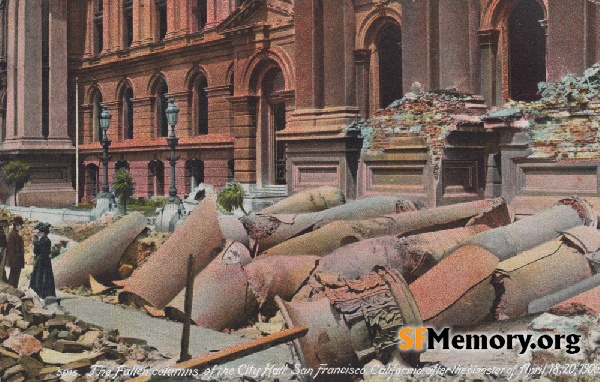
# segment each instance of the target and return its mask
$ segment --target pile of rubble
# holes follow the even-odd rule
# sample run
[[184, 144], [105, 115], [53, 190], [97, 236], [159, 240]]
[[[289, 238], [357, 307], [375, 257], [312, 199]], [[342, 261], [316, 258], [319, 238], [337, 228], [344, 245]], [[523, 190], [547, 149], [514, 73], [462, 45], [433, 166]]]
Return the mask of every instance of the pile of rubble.
[[92, 365], [99, 364], [108, 367], [122, 365], [144, 367], [154, 367], [163, 365], [166, 359], [157, 350], [146, 345], [144, 341], [120, 336], [116, 330], [107, 330], [84, 322], [65, 313], [56, 301], [43, 301], [34, 294], [25, 294], [0, 282], [0, 379], [10, 381], [29, 381], [33, 380], [60, 381], [61, 371], [70, 370], [72, 379], [74, 375], [84, 375], [90, 372]]
[[375, 112], [372, 117], [365, 121], [357, 122], [353, 127], [359, 127], [364, 138], [363, 153], [376, 152], [381, 151], [387, 148], [393, 137], [411, 135], [425, 137], [429, 147], [429, 152], [434, 171], [438, 171], [440, 162], [442, 158], [446, 138], [450, 132], [455, 130], [458, 122], [453, 116], [458, 115], [474, 115], [474, 110], [468, 107], [470, 103], [481, 102], [481, 97], [453, 92], [423, 92], [417, 85], [412, 92], [407, 94], [401, 99], [394, 102], [386, 108]]
[[[326, 187], [298, 193], [264, 210], [239, 218], [218, 213], [215, 195], [205, 198], [188, 217], [129, 278], [119, 281], [115, 275], [112, 282], [122, 289], [118, 294], [118, 302], [146, 309], [150, 314], [176, 320], [184, 320], [187, 258], [192, 254], [193, 294], [190, 310], [194, 324], [221, 331], [243, 330], [252, 335], [281, 329], [283, 320], [288, 327], [309, 327], [308, 334], [294, 343], [302, 366], [316, 370], [322, 362], [330, 367], [361, 366], [374, 360], [421, 367], [428, 357], [398, 352], [398, 330], [406, 326], [448, 327], [466, 329], [519, 319], [529, 314], [547, 313], [531, 329], [546, 327], [553, 314], [592, 314], [591, 323], [600, 311], [600, 276], [598, 272], [600, 245], [597, 214], [586, 201], [576, 197], [564, 199], [544, 211], [517, 221], [503, 198], [483, 200], [422, 210], [409, 199], [398, 195], [377, 196], [346, 203], [340, 189]], [[109, 268], [116, 272], [124, 248], [145, 229], [142, 219], [132, 213], [92, 238], [96, 244], [81, 246], [66, 254], [57, 275], [57, 284], [77, 288], [107, 274]], [[596, 360], [595, 335], [588, 333], [585, 360]], [[90, 247], [104, 249], [89, 252]]]
[[549, 84], [541, 84], [542, 96], [540, 100], [535, 102], [519, 102], [511, 101], [500, 107], [492, 110], [485, 118], [492, 119], [500, 118], [512, 120], [520, 119], [518, 127], [527, 130], [531, 136], [533, 153], [531, 157], [561, 160], [587, 160], [600, 158], [600, 63], [586, 70], [582, 77], [577, 77], [570, 75], [565, 76], [561, 82]]

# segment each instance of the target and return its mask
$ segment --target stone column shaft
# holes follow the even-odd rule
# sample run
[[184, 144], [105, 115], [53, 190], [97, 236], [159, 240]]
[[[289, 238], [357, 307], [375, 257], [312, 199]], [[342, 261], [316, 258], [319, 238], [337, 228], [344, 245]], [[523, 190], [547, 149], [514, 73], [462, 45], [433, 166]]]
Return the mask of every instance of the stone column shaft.
[[49, 63], [50, 67], [49, 80], [50, 101], [49, 110], [49, 139], [68, 139], [68, 91], [67, 86], [68, 82], [67, 47], [67, 20], [66, 16], [67, 4], [67, 0], [50, 0], [49, 15]]

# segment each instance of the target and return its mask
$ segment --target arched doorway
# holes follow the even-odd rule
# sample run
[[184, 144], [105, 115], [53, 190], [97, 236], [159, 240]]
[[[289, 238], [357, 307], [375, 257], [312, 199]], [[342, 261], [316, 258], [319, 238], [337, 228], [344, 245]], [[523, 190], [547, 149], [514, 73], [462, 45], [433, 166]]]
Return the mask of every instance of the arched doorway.
[[402, 49], [401, 30], [399, 25], [394, 22], [388, 22], [382, 26], [377, 35], [375, 45], [378, 59], [379, 107], [384, 108], [396, 100], [402, 98], [403, 94], [402, 85]]
[[260, 129], [259, 150], [261, 150], [261, 174], [260, 178], [263, 185], [286, 185], [286, 168], [285, 143], [277, 139], [276, 133], [285, 129], [286, 125], [286, 103], [282, 93], [285, 88], [285, 82], [282, 70], [277, 66], [274, 65], [264, 72], [261, 83], [260, 92], [259, 110], [260, 116]]
[[543, 7], [536, 0], [520, 0], [513, 8], [508, 18], [509, 68], [509, 95], [511, 99], [519, 101], [534, 101], [539, 99], [538, 90], [538, 83], [546, 81], [546, 40], [545, 29], [540, 23], [545, 17]]

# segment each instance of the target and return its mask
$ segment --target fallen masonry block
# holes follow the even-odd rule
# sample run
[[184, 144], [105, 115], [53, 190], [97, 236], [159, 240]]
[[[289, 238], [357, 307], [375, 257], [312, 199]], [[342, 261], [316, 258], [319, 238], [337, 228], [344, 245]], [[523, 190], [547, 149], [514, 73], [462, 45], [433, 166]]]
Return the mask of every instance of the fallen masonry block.
[[556, 238], [560, 233], [580, 225], [585, 225], [593, 227], [597, 227], [598, 219], [591, 205], [581, 198], [570, 198], [559, 201], [557, 205], [506, 226], [482, 233], [474, 237], [472, 243], [481, 246], [495, 255], [502, 261], [514, 256], [519, 253]]
[[466, 244], [441, 261], [430, 270], [411, 284], [410, 288], [425, 324], [436, 327], [464, 327], [473, 325], [489, 317], [495, 298], [495, 291], [490, 281], [493, 273], [499, 261], [492, 253], [480, 247]]
[[529, 303], [541, 297], [552, 293], [576, 283], [591, 276], [590, 266], [581, 249], [566, 243], [563, 237], [543, 244], [500, 263], [497, 268], [491, 281], [496, 291], [496, 299], [493, 309], [495, 319], [504, 319], [521, 316], [527, 313], [527, 307]]
[[260, 250], [265, 250], [302, 233], [313, 229], [318, 224], [338, 220], [368, 219], [390, 214], [416, 210], [415, 205], [411, 201], [398, 196], [376, 196], [356, 201], [319, 212], [300, 214], [253, 214], [243, 217], [241, 220], [252, 239], [256, 241]]
[[305, 190], [297, 193], [261, 210], [259, 214], [278, 214], [283, 213], [287, 214], [317, 212], [341, 205], [345, 204], [345, 197], [342, 191], [338, 188], [326, 186], [317, 188]]
[[[248, 287], [248, 282], [244, 267], [252, 260], [248, 249], [240, 243], [228, 243], [224, 250], [204, 269], [195, 277], [193, 285], [192, 320], [198, 325], [220, 331], [227, 328], [237, 328], [245, 325], [252, 314], [257, 312], [257, 305]], [[165, 314], [168, 318], [179, 321], [184, 321], [185, 288], [165, 307]]]
[[140, 267], [134, 271], [130, 278], [118, 283], [125, 287], [119, 295], [119, 302], [127, 304], [133, 303], [141, 307], [148, 305], [158, 309], [164, 309], [169, 302], [185, 287], [186, 275], [185, 271], [189, 254], [194, 254], [194, 275], [196, 275], [210, 263], [221, 251], [225, 244], [225, 237], [219, 225], [216, 210], [216, 196], [212, 195], [205, 198], [190, 214], [183, 222], [146, 262]]
[[329, 224], [315, 231], [288, 240], [264, 252], [263, 256], [301, 255], [324, 256], [343, 246], [359, 241], [382, 236], [397, 235], [408, 235], [461, 227], [468, 225], [484, 224], [494, 228], [509, 224], [511, 220], [510, 212], [506, 203], [502, 198], [483, 200], [397, 214], [367, 220], [337, 221]]
[[[575, 284], [551, 294], [542, 297], [529, 303], [527, 310], [527, 314], [535, 314], [547, 311], [550, 311], [555, 314], [565, 314], [568, 312], [579, 312], [573, 314], [600, 314], [600, 274], [596, 274]], [[590, 309], [596, 313], [588, 312]]]
[[356, 279], [369, 272], [377, 266], [398, 270], [409, 283], [415, 280], [474, 235], [491, 228], [484, 225], [471, 226], [426, 233], [404, 237], [392, 236], [387, 236], [370, 239], [351, 244], [337, 249], [320, 260], [316, 272], [323, 272], [333, 274], [337, 274], [346, 279]]
[[106, 281], [112, 281], [116, 276], [117, 267], [121, 256], [127, 247], [146, 227], [146, 219], [144, 215], [134, 211], [120, 219], [115, 223], [99, 232], [57, 258], [53, 264], [55, 283], [57, 288], [68, 286], [73, 287], [88, 285], [90, 275], [99, 280]]
[[320, 297], [311, 300], [286, 302], [278, 297], [277, 301], [288, 327], [305, 326], [309, 328], [306, 336], [293, 342], [303, 367], [315, 370], [323, 363], [330, 367], [358, 366], [376, 358], [387, 362], [398, 347], [398, 329], [404, 326], [421, 326], [422, 322], [418, 310], [406, 283], [398, 273], [392, 270], [379, 269], [356, 280], [348, 280], [340, 285], [326, 286]]

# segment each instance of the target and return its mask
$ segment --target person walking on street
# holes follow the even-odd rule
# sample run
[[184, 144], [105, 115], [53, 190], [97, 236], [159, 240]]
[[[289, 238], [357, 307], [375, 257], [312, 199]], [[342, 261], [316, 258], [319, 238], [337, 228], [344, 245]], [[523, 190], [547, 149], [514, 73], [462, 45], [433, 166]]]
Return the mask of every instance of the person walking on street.
[[33, 228], [39, 231], [40, 237], [34, 236], [33, 241], [34, 263], [30, 283], [30, 288], [34, 290], [40, 298], [45, 298], [49, 296], [56, 296], [54, 278], [51, 261], [51, 242], [48, 236], [50, 228], [50, 224], [46, 223], [39, 223]]
[[7, 219], [2, 219], [0, 222], [0, 276], [2, 282], [7, 282], [6, 271], [5, 273], [6, 261], [6, 256], [7, 242], [5, 230], [5, 227], [9, 227], [11, 225]]
[[21, 216], [15, 216], [13, 220], [13, 228], [9, 233], [7, 240], [6, 262], [6, 266], [10, 268], [8, 279], [8, 284], [16, 288], [18, 287], [20, 275], [25, 263], [24, 258], [24, 242], [19, 232], [22, 228], [24, 221]]

